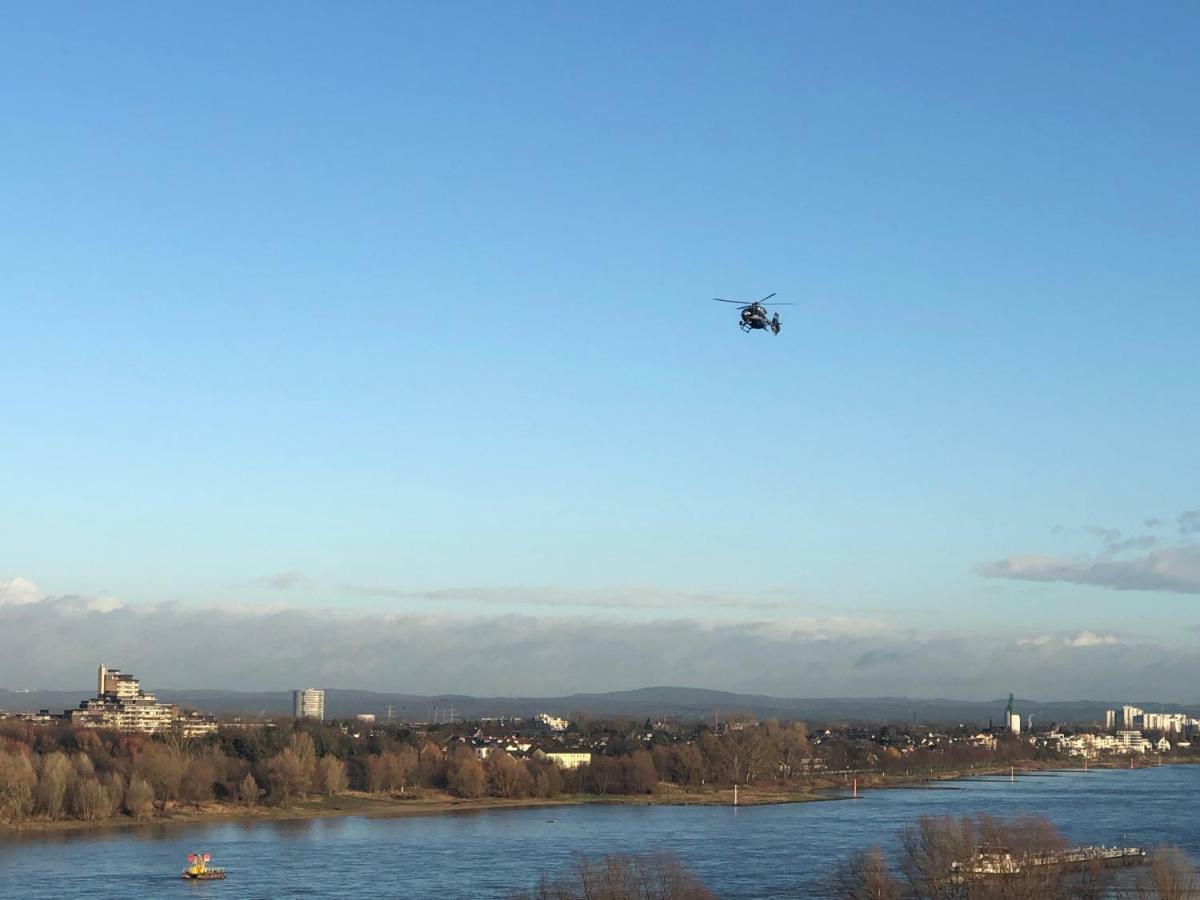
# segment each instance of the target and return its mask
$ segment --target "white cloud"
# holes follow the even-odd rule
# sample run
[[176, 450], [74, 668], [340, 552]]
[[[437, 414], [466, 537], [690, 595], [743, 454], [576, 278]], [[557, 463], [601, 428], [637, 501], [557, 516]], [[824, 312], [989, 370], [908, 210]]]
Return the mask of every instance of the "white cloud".
[[50, 604], [61, 610], [108, 612], [123, 607], [121, 601], [116, 598], [108, 596], [95, 596], [67, 595], [59, 597], [51, 597], [26, 578], [17, 576], [4, 580], [0, 580], [0, 606], [19, 606], [37, 604]]
[[1114, 634], [1102, 634], [1089, 630], [1084, 630], [1074, 634], [1063, 635], [1051, 634], [1042, 634], [1034, 637], [1022, 638], [1017, 641], [1017, 646], [1031, 646], [1040, 647], [1044, 646], [1078, 648], [1101, 646], [1117, 644], [1121, 642]]
[[0, 580], [0, 606], [9, 605], [19, 605], [39, 602], [47, 597], [33, 582], [21, 577], [13, 577], [5, 580]]
[[1200, 547], [1185, 546], [1156, 550], [1145, 555], [1126, 559], [1082, 556], [1059, 556], [1039, 554], [1017, 555], [977, 567], [976, 572], [984, 577], [1046, 582], [1063, 582], [1102, 587], [1118, 590], [1164, 592], [1192, 594], [1200, 593]]
[[254, 578], [248, 581], [230, 585], [230, 589], [245, 588], [264, 588], [276, 591], [286, 591], [296, 587], [304, 586], [310, 583], [309, 579], [301, 572], [294, 568], [284, 571]]

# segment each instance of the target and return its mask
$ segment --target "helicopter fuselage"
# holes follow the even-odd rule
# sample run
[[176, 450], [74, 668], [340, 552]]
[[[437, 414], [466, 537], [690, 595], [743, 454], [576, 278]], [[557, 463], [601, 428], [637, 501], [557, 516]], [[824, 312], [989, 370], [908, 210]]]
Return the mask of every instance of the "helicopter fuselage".
[[[738, 304], [740, 312], [739, 328], [747, 333], [753, 330], [769, 330], [778, 335], [781, 329], [781, 324], [777, 311], [768, 319], [768, 313], [764, 302], [774, 297], [775, 292], [762, 299], [743, 304], [738, 301], [720, 298], [713, 298], [717, 302]], [[786, 303], [782, 305], [795, 305]]]
[[747, 332], [754, 330], [772, 330], [777, 334], [780, 330], [777, 314], [774, 319], [769, 319], [765, 308], [756, 303], [745, 307], [741, 312], [740, 328]]

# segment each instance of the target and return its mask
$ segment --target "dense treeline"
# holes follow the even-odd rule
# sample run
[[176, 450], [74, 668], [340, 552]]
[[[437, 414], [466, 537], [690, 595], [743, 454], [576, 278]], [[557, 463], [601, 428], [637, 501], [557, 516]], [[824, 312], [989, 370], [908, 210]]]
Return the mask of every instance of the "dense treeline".
[[[12, 822], [34, 818], [95, 820], [122, 814], [142, 819], [181, 804], [229, 803], [286, 806], [314, 795], [337, 795], [349, 790], [394, 797], [412, 796], [412, 792], [443, 791], [462, 798], [549, 799], [565, 794], [634, 795], [653, 793], [662, 783], [686, 790], [724, 789], [736, 785], [805, 789], [826, 771], [867, 770], [883, 773], [920, 773], [1021, 760], [1034, 752], [1025, 741], [1003, 741], [997, 751], [962, 746], [900, 749], [848, 734], [813, 746], [803, 723], [738, 723], [718, 733], [702, 725], [683, 733], [662, 732], [625, 722], [591, 723], [582, 745], [593, 747], [591, 763], [566, 771], [545, 758], [515, 756], [498, 749], [480, 760], [469, 740], [472, 726], [443, 726], [420, 732], [382, 725], [359, 737], [338, 726], [283, 720], [270, 727], [224, 728], [216, 735], [190, 740], [18, 722], [0, 723], [0, 820]], [[893, 739], [887, 727], [878, 739]]]
[[338, 727], [286, 722], [270, 728], [224, 729], [216, 736], [190, 740], [11, 722], [0, 725], [0, 819], [11, 822], [34, 818], [96, 820], [123, 814], [141, 819], [180, 805], [218, 802], [285, 806], [311, 795], [334, 795], [350, 790], [400, 797], [415, 789], [438, 790], [460, 797], [551, 798], [564, 794], [648, 794], [662, 781], [693, 789], [798, 779], [810, 751], [803, 724], [781, 726], [774, 722], [717, 735], [703, 729], [696, 740], [644, 742], [606, 734], [604, 753], [595, 753], [591, 764], [565, 771], [546, 759], [516, 757], [496, 749], [482, 761], [461, 735], [429, 734], [382, 728], [356, 739]]

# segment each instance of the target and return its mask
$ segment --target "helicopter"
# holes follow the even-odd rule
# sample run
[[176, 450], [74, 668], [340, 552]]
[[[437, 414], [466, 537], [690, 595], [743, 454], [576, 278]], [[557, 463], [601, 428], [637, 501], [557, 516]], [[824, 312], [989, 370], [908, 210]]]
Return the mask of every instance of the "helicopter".
[[[740, 312], [739, 328], [747, 333], [753, 330], [770, 330], [776, 335], [782, 330], [778, 312], [773, 313], [772, 318], [768, 318], [764, 302], [775, 296], [774, 292], [759, 300], [746, 303], [738, 301], [713, 298], [717, 302], [722, 302], [739, 304]], [[796, 305], [793, 303], [775, 303], [770, 306], [787, 305]]]

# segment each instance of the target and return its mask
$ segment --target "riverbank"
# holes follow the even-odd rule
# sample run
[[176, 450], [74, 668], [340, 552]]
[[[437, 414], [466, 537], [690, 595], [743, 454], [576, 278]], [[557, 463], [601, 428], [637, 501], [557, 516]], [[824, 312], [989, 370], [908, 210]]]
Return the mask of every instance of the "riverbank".
[[[32, 820], [9, 824], [0, 823], [0, 833], [37, 833], [163, 825], [180, 825], [225, 822], [269, 822], [350, 816], [384, 818], [511, 809], [528, 809], [586, 805], [630, 805], [705, 806], [732, 805], [734, 790], [686, 791], [672, 785], [662, 785], [656, 794], [624, 796], [566, 795], [548, 799], [532, 798], [512, 799], [488, 797], [462, 798], [438, 791], [417, 791], [405, 796], [386, 797], [358, 792], [349, 792], [330, 797], [314, 798], [287, 807], [251, 806], [213, 802], [199, 805], [175, 804], [167, 812], [140, 819], [123, 816], [94, 821], [64, 820]], [[740, 806], [803, 802], [835, 798], [810, 791], [784, 791], [767, 788], [741, 788], [737, 799]]]
[[[414, 791], [402, 796], [383, 796], [351, 791], [331, 797], [315, 797], [286, 807], [256, 806], [212, 802], [199, 805], [175, 804], [166, 812], [138, 820], [124, 815], [97, 821], [61, 820], [31, 820], [18, 823], [0, 823], [0, 834], [60, 832], [159, 825], [180, 825], [228, 822], [267, 822], [353, 816], [384, 818], [514, 809], [530, 809], [585, 805], [734, 806], [734, 789], [688, 789], [662, 782], [653, 794], [600, 796], [588, 794], [564, 795], [552, 799], [460, 798], [441, 791]], [[750, 806], [799, 803], [844, 799], [854, 789], [862, 791], [890, 788], [918, 788], [937, 782], [1010, 775], [1010, 766], [984, 766], [966, 769], [899, 773], [862, 772], [818, 777], [803, 789], [789, 790], [776, 787], [746, 786], [737, 789], [737, 806]], [[1016, 776], [1080, 769], [1078, 761], [1030, 761], [1015, 770]], [[1114, 763], [1089, 766], [1093, 769], [1125, 769], [1128, 764]], [[1191, 764], [1193, 760], [1180, 760], [1166, 765]]]

